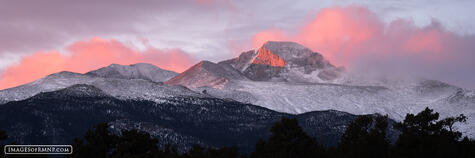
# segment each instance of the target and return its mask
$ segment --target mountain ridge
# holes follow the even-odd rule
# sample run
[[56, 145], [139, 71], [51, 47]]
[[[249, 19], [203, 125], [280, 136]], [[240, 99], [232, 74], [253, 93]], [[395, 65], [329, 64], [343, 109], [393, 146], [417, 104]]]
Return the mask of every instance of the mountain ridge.
[[[112, 130], [117, 132], [123, 129], [129, 129], [133, 128], [150, 133], [154, 137], [159, 138], [162, 146], [168, 143], [176, 145], [182, 150], [190, 149], [193, 144], [200, 144], [206, 146], [220, 147], [227, 146], [237, 146], [245, 152], [251, 151], [258, 139], [268, 137], [271, 126], [283, 117], [297, 118], [302, 128], [326, 146], [334, 146], [350, 121], [358, 116], [344, 112], [332, 111], [318, 111], [297, 115], [282, 113], [258, 106], [234, 101], [212, 98], [189, 97], [185, 98], [180, 97], [168, 98], [166, 102], [159, 103], [142, 100], [123, 100], [115, 98], [90, 85], [74, 85], [57, 91], [41, 93], [22, 101], [13, 101], [0, 106], [0, 122], [2, 122], [2, 129], [12, 134], [8, 141], [13, 141], [24, 144], [46, 143], [55, 144], [68, 144], [72, 142], [73, 138], [83, 135], [88, 129], [101, 122], [109, 122]], [[86, 91], [93, 91], [99, 95], [84, 95]], [[391, 135], [394, 136], [395, 131], [390, 129]]]
[[[142, 78], [139, 76], [132, 75], [127, 78], [119, 77], [121, 74], [109, 76], [110, 75], [97, 75], [89, 73], [82, 74], [66, 71], [62, 71], [60, 72], [51, 74], [42, 78], [26, 84], [4, 90], [0, 90], [0, 104], [9, 102], [10, 101], [16, 101], [26, 99], [39, 93], [55, 91], [64, 88], [77, 84], [94, 85], [112, 96], [125, 99], [145, 99], [158, 101], [165, 97], [176, 96], [204, 96], [204, 95], [194, 92], [187, 88], [177, 85], [166, 85], [161, 82], [155, 82], [151, 80]], [[146, 64], [147, 67], [152, 67], [152, 70], [156, 70], [161, 69], [150, 64]], [[119, 67], [133, 67], [123, 65], [111, 64]], [[111, 72], [108, 69], [107, 72]]]
[[135, 63], [137, 64], [126, 65], [112, 64], [106, 67], [105, 67], [85, 73], [86, 75], [90, 75], [108, 78], [112, 78], [133, 79], [140, 79], [149, 80], [155, 82], [164, 82], [177, 75], [178, 73], [171, 71], [162, 69], [152, 64], [144, 63]]
[[[334, 66], [320, 54], [309, 49], [295, 42], [281, 42], [269, 41], [256, 50], [252, 50], [241, 53], [238, 57], [218, 62], [217, 65], [223, 67], [228, 67], [228, 72], [229, 71], [235, 71], [239, 72], [248, 79], [255, 81], [267, 81], [290, 82], [298, 82], [319, 83], [323, 82], [328, 83], [333, 83], [342, 76], [341, 73], [345, 72], [344, 68]], [[187, 81], [179, 82], [180, 78], [186, 78], [189, 80], [200, 80], [203, 76], [198, 77], [188, 74], [190, 75], [186, 77], [186, 71], [178, 75], [179, 76], [168, 81], [165, 83], [178, 84], [189, 87], [214, 86], [213, 84], [193, 84]], [[221, 78], [223, 82], [229, 82], [233, 80], [247, 80], [243, 78], [225, 78]], [[234, 70], [229, 69], [229, 68], [233, 68]], [[191, 79], [195, 77], [197, 79]]]

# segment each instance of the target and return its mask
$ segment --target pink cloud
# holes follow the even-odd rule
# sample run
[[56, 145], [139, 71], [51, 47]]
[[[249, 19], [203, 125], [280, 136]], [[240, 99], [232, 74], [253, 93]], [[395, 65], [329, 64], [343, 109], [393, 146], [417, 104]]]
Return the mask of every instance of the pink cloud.
[[[411, 21], [400, 19], [394, 21], [387, 24], [383, 22], [377, 15], [365, 7], [355, 6], [348, 6], [346, 7], [336, 7], [323, 9], [316, 13], [315, 17], [299, 27], [299, 30], [292, 34], [276, 28], [262, 31], [256, 34], [251, 41], [252, 45], [260, 44], [267, 40], [281, 40], [294, 41], [302, 44], [317, 52], [321, 53], [333, 63], [339, 66], [344, 66], [350, 69], [374, 69], [378, 71], [389, 72], [397, 69], [408, 74], [421, 74], [421, 76], [443, 80], [450, 81], [459, 85], [468, 85], [474, 87], [475, 73], [469, 74], [465, 74], [470, 71], [465, 67], [470, 66], [475, 67], [475, 52], [475, 40], [474, 35], [461, 35], [448, 31], [440, 24], [434, 20], [430, 25], [423, 27], [416, 26]], [[453, 77], [448, 77], [450, 72]], [[467, 78], [465, 81], [459, 78]]]
[[290, 38], [282, 31], [278, 29], [270, 29], [268, 30], [262, 31], [257, 33], [252, 39], [252, 46], [255, 48], [257, 48], [263, 45], [265, 42], [270, 41], [277, 41], [286, 40]]
[[153, 64], [161, 68], [178, 72], [182, 72], [194, 63], [195, 59], [179, 49], [161, 50], [150, 47], [143, 51], [139, 51], [128, 47], [116, 40], [108, 40], [100, 38], [95, 38], [85, 41], [78, 41], [66, 47], [67, 53], [61, 53], [57, 51], [37, 52], [25, 57], [17, 64], [9, 67], [2, 72], [0, 80], [0, 89], [9, 88], [30, 82], [50, 74], [61, 71], [69, 71], [83, 73], [106, 66], [113, 63], [126, 65], [144, 62]]

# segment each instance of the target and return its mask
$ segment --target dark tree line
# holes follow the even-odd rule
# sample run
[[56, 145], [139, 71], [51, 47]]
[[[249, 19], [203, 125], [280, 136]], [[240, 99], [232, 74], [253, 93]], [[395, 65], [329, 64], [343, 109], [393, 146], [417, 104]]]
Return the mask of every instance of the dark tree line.
[[[158, 139], [151, 137], [148, 133], [135, 130], [123, 130], [119, 136], [110, 132], [107, 123], [97, 124], [94, 129], [90, 130], [81, 138], [76, 138], [73, 143], [74, 153], [66, 157], [75, 158], [150, 158], [154, 157], [161, 158], [236, 158], [240, 157], [261, 158], [383, 158], [423, 158], [427, 157], [434, 158], [475, 158], [475, 141], [466, 137], [462, 138], [462, 133], [454, 129], [454, 124], [466, 122], [466, 117], [462, 115], [439, 120], [439, 114], [427, 108], [418, 114], [407, 114], [404, 120], [394, 126], [402, 132], [396, 142], [392, 144], [387, 138], [388, 120], [387, 116], [361, 116], [352, 122], [341, 137], [339, 145], [335, 147], [325, 148], [304, 132], [296, 119], [283, 118], [272, 127], [270, 137], [266, 140], [259, 140], [255, 146], [255, 151], [248, 155], [239, 153], [237, 147], [207, 148], [197, 145], [185, 153], [179, 153], [176, 147], [169, 145], [163, 148], [158, 147]], [[0, 141], [8, 138], [5, 132], [0, 131]]]

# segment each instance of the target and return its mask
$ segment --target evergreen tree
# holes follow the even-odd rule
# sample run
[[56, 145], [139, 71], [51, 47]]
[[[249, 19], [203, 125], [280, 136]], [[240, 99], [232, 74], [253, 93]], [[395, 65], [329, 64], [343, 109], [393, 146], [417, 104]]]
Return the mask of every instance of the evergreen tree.
[[176, 146], [173, 146], [169, 144], [168, 144], [166, 145], [165, 146], [165, 147], [163, 151], [163, 156], [161, 157], [166, 158], [177, 158], [181, 156], [179, 154]]
[[112, 157], [117, 158], [139, 158], [158, 157], [163, 155], [159, 150], [158, 145], [158, 139], [152, 138], [149, 133], [144, 132], [140, 132], [134, 129], [128, 131], [126, 130], [122, 130], [121, 135], [118, 140], [117, 149], [112, 153]]
[[378, 116], [374, 118], [374, 122], [375, 122], [374, 126], [370, 131], [367, 137], [368, 141], [367, 148], [369, 152], [370, 153], [366, 156], [369, 158], [371, 157], [376, 158], [376, 157], [380, 158], [384, 158], [389, 157], [390, 142], [389, 141], [386, 137], [387, 135], [386, 130], [387, 132], [388, 124], [388, 116]]
[[117, 145], [118, 141], [118, 136], [112, 134], [109, 130], [109, 123], [100, 123], [92, 130], [88, 130], [85, 135], [83, 139], [77, 139], [79, 138], [74, 139], [73, 146], [73, 150], [74, 148], [73, 154], [69, 155], [69, 157], [78, 158], [86, 157], [91, 158], [103, 158], [110, 157], [110, 155], [115, 149]]
[[271, 136], [267, 141], [261, 140], [256, 144], [256, 150], [251, 154], [251, 158], [297, 158], [320, 157], [324, 157], [324, 148], [316, 143], [314, 138], [307, 135], [298, 124], [297, 120], [295, 118], [293, 119], [282, 118], [281, 122], [276, 123], [271, 129]]
[[365, 158], [383, 158], [388, 157], [389, 146], [390, 146], [389, 142], [386, 138], [386, 132], [388, 124], [387, 121], [387, 116], [378, 116], [374, 118], [371, 116], [366, 115], [359, 117], [350, 123], [344, 134], [342, 135], [340, 143], [334, 155], [338, 157]]
[[462, 135], [461, 132], [452, 130], [455, 123], [466, 121], [466, 117], [463, 115], [456, 117], [450, 117], [439, 121], [439, 114], [431, 109], [427, 108], [416, 115], [411, 114], [407, 114], [403, 122], [397, 123], [395, 127], [402, 132], [397, 141], [394, 150], [394, 157], [403, 157], [407, 158], [424, 157], [461, 157], [458, 147], [460, 143], [459, 141]]
[[186, 158], [206, 158], [205, 152], [205, 148], [197, 144], [193, 145], [191, 150], [183, 156]]

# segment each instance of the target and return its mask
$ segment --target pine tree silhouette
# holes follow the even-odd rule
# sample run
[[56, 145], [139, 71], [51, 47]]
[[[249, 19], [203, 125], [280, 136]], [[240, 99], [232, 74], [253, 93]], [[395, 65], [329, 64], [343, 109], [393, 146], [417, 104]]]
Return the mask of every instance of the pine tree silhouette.
[[118, 142], [118, 136], [112, 134], [109, 130], [109, 123], [101, 123], [97, 125], [93, 130], [88, 130], [85, 135], [83, 139], [77, 139], [79, 138], [74, 139], [73, 146], [73, 154], [67, 157], [78, 158], [86, 157], [91, 158], [101, 158], [110, 157], [110, 155], [116, 147]]
[[315, 141], [315, 139], [307, 135], [298, 124], [297, 120], [295, 118], [293, 119], [282, 118], [282, 120], [274, 125], [271, 129], [271, 136], [267, 141], [261, 140], [256, 144], [256, 150], [251, 154], [251, 158], [296, 158], [319, 157], [324, 157], [324, 150], [322, 146], [318, 145]]
[[162, 155], [157, 145], [158, 143], [158, 139], [152, 138], [149, 133], [138, 131], [135, 129], [129, 131], [125, 130], [122, 130], [121, 135], [118, 140], [117, 149], [112, 153], [112, 157], [117, 158], [140, 158], [157, 157]]
[[344, 134], [342, 135], [340, 143], [336, 151], [335, 157], [342, 157], [365, 158], [383, 158], [388, 157], [389, 146], [389, 142], [386, 138], [386, 132], [388, 124], [387, 121], [388, 120], [387, 116], [378, 116], [374, 118], [371, 116], [366, 115], [359, 117], [350, 123]]
[[431, 109], [427, 108], [416, 115], [411, 114], [407, 114], [403, 122], [397, 123], [395, 127], [402, 132], [397, 141], [393, 153], [394, 157], [405, 157], [409, 158], [416, 157], [431, 157], [435, 158], [450, 157], [462, 157], [459, 152], [459, 141], [462, 135], [460, 131], [455, 131], [453, 128], [454, 123], [465, 122], [467, 118], [463, 115], [456, 117], [450, 117], [439, 121], [439, 114]]

